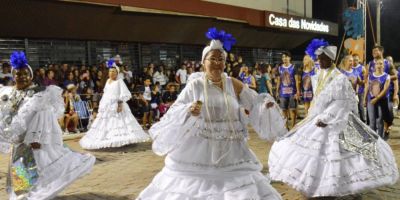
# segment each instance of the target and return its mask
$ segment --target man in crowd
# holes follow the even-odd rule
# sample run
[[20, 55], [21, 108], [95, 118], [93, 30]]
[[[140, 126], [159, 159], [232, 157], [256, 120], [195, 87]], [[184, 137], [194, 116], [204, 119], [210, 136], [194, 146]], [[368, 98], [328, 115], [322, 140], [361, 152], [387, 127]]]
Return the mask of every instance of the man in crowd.
[[298, 71], [296, 67], [291, 62], [291, 52], [282, 52], [282, 58], [283, 64], [278, 67], [278, 71], [276, 93], [277, 98], [280, 102], [280, 106], [284, 114], [287, 119], [293, 119], [290, 127], [294, 127], [296, 123], [297, 113], [297, 104], [300, 97], [300, 76], [298, 75]]

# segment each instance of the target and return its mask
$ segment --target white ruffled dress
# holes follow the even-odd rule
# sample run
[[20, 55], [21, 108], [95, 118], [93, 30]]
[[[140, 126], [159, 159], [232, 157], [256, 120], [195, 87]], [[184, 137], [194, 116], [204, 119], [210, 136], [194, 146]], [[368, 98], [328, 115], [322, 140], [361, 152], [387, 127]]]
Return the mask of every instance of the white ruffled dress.
[[[96, 118], [88, 131], [80, 141], [81, 147], [85, 149], [97, 149], [124, 146], [130, 144], [144, 142], [148, 141], [150, 138], [144, 131], [133, 115], [127, 103], [126, 103], [132, 96], [129, 90], [121, 78], [110, 83], [107, 80], [102, 98], [99, 105], [99, 111]], [[122, 112], [117, 113], [118, 101], [123, 101], [123, 107]]]
[[[365, 190], [396, 183], [399, 175], [394, 155], [389, 145], [352, 113], [357, 113], [357, 103], [354, 91], [348, 79], [335, 68], [327, 82], [328, 82], [318, 95], [314, 97], [314, 101], [307, 118], [301, 122], [284, 138], [275, 142], [270, 151], [268, 164], [272, 180], [284, 182], [309, 197], [332, 196], [342, 196], [359, 193]], [[319, 119], [329, 126], [321, 128], [315, 125]]]
[[[257, 131], [261, 138], [268, 139], [274, 139], [286, 131], [282, 130], [267, 130], [271, 122], [283, 127], [285, 122], [278, 109], [266, 109], [266, 102], [274, 101], [268, 94], [258, 95], [252, 90], [246, 87], [242, 90], [239, 101], [234, 91], [231, 79], [227, 76], [225, 83], [226, 87], [225, 92], [212, 84], [206, 83], [207, 92], [204, 92], [205, 82], [204, 75], [190, 81], [181, 93], [176, 101], [160, 121], [152, 126], [149, 132], [153, 140], [153, 151], [159, 155], [166, 155], [165, 166], [155, 177], [148, 187], [141, 193], [137, 199], [142, 200], [225, 200], [263, 199], [274, 200], [281, 199], [280, 195], [270, 184], [270, 180], [261, 173], [262, 165], [247, 145], [247, 121], [249, 121]], [[191, 115], [189, 111], [193, 102], [199, 100], [203, 102], [201, 115], [197, 117]], [[249, 119], [241, 110], [242, 106], [251, 112]], [[206, 108], [208, 104], [208, 112]]]
[[[58, 123], [57, 119], [64, 115], [64, 102], [62, 96], [62, 89], [55, 86], [48, 86], [45, 90], [37, 93], [30, 97], [26, 96], [20, 107], [16, 116], [14, 116], [10, 126], [13, 134], [13, 141], [7, 141], [3, 139], [11, 137], [5, 136], [0, 143], [0, 149], [4, 153], [9, 153], [12, 142], [15, 144], [15, 138], [21, 138], [23, 143], [29, 145], [32, 143], [40, 143], [42, 148], [32, 150], [38, 168], [39, 178], [37, 183], [25, 197], [29, 200], [46, 200], [54, 198], [60, 192], [74, 181], [84, 175], [90, 172], [95, 162], [95, 157], [89, 154], [82, 154], [74, 152], [63, 146], [62, 131]], [[4, 87], [0, 89], [1, 98], [5, 95], [10, 96], [13, 87]], [[0, 121], [0, 135], [7, 134], [3, 131], [5, 126], [3, 121]], [[13, 191], [9, 200], [15, 200], [18, 198]], [[4, 112], [0, 111], [0, 119], [4, 118]]]

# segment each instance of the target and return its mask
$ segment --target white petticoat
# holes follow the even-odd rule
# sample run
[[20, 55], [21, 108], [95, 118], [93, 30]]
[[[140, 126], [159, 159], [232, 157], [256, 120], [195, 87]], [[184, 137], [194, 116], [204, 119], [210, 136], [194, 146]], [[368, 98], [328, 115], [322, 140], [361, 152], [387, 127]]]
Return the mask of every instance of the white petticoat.
[[[26, 196], [28, 200], [46, 200], [54, 198], [61, 191], [76, 180], [86, 174], [90, 172], [95, 162], [95, 157], [88, 154], [83, 154], [72, 152], [71, 150], [60, 145], [47, 145], [43, 144], [40, 149], [33, 151], [35, 160], [36, 160], [39, 172], [39, 177], [38, 182]], [[15, 194], [11, 194], [10, 200], [16, 200], [18, 199]]]
[[80, 141], [81, 147], [85, 149], [97, 149], [113, 147], [119, 147], [134, 143], [146, 142], [150, 139], [148, 135], [144, 132], [142, 128], [132, 114], [127, 104], [123, 102], [123, 111], [119, 113], [116, 112], [117, 104], [113, 104], [109, 106], [105, 106], [104, 110], [100, 110], [90, 129]]
[[198, 174], [172, 171], [166, 168], [164, 168], [160, 173], [156, 175], [151, 184], [143, 191], [141, 193], [137, 200], [152, 200], [156, 199], [171, 200], [246, 200], [250, 199], [259, 200], [280, 200], [281, 198], [279, 194], [270, 184], [269, 179], [264, 176], [259, 172], [254, 171], [228, 172], [216, 171], [209, 173], [203, 175], [200, 171]]
[[339, 140], [339, 132], [340, 128], [329, 126], [321, 128], [315, 126], [316, 119], [307, 123], [300, 128], [292, 135], [274, 143], [271, 149], [268, 162], [271, 179], [284, 182], [309, 197], [330, 196], [342, 196], [359, 193], [362, 191], [382, 186], [396, 183], [399, 175], [395, 160], [390, 146], [385, 142], [379, 138], [376, 145], [378, 154], [378, 162], [368, 160], [358, 153], [347, 151], [341, 147]]

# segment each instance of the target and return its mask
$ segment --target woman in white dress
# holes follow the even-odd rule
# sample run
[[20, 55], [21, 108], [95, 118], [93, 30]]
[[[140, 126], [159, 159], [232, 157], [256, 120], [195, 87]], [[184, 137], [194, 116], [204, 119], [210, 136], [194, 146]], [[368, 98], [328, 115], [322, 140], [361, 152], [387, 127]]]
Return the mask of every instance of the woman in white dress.
[[99, 111], [96, 118], [88, 131], [80, 141], [81, 147], [85, 149], [97, 149], [115, 147], [119, 147], [130, 144], [135, 143], [145, 142], [149, 140], [149, 136], [144, 131], [131, 112], [130, 108], [126, 102], [132, 97], [131, 93], [121, 78], [118, 78], [119, 71], [118, 67], [112, 59], [107, 63], [109, 70], [109, 78], [107, 81], [104, 89], [104, 93], [100, 102]]
[[270, 175], [273, 180], [285, 182], [308, 197], [319, 197], [342, 196], [360, 193], [365, 190], [396, 183], [399, 177], [396, 161], [390, 146], [358, 118], [357, 104], [355, 92], [347, 77], [338, 70], [333, 63], [336, 57], [336, 46], [323, 46], [316, 51], [322, 68], [317, 75], [313, 77], [313, 84], [314, 96], [308, 116], [290, 131], [287, 136], [274, 143], [270, 151], [269, 158]]
[[[188, 83], [181, 93], [176, 101], [160, 121], [152, 126], [149, 132], [153, 140], [153, 151], [159, 155], [166, 155], [165, 166], [155, 177], [148, 187], [141, 192], [138, 199], [143, 200], [226, 200], [263, 199], [274, 200], [281, 199], [280, 195], [270, 184], [269, 180], [261, 172], [263, 166], [247, 145], [247, 121], [249, 120], [262, 139], [272, 140], [280, 133], [285, 133], [284, 129], [278, 130], [267, 130], [268, 125], [273, 122], [283, 126], [285, 122], [278, 109], [266, 109], [276, 103], [268, 93], [259, 95], [236, 79], [228, 77], [223, 73], [227, 54], [224, 49], [229, 50], [231, 45], [235, 40], [231, 35], [224, 32], [217, 32], [215, 28], [211, 28], [207, 33], [208, 38], [212, 39], [210, 45], [203, 50], [202, 61], [205, 67], [205, 73], [194, 73], [189, 79]], [[250, 117], [244, 116], [242, 106], [250, 111]]]
[[62, 89], [55, 86], [41, 87], [32, 85], [32, 71], [28, 64], [23, 52], [14, 52], [11, 57], [13, 72], [16, 83], [16, 87], [0, 87], [0, 151], [4, 153], [11, 153], [8, 178], [7, 183], [7, 190], [10, 195], [10, 200], [24, 199], [25, 200], [46, 200], [54, 198], [56, 195], [78, 178], [90, 172], [95, 162], [95, 157], [89, 154], [82, 154], [74, 152], [63, 146], [62, 131], [58, 123], [57, 119], [64, 115], [64, 102], [62, 96]]

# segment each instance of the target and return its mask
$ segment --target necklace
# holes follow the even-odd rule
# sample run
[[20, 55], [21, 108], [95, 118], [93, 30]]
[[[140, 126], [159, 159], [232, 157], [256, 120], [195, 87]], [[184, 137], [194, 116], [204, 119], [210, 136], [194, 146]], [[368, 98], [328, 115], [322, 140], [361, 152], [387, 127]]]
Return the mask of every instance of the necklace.
[[218, 81], [212, 81], [211, 78], [210, 80], [208, 76], [207, 78], [207, 82], [210, 84], [216, 85], [220, 85], [222, 83], [222, 79]]

